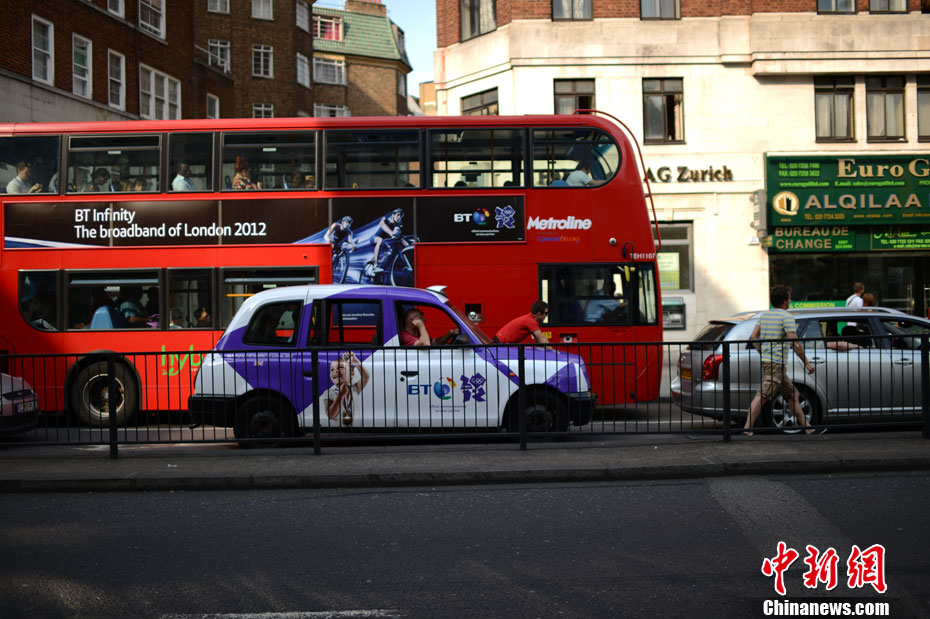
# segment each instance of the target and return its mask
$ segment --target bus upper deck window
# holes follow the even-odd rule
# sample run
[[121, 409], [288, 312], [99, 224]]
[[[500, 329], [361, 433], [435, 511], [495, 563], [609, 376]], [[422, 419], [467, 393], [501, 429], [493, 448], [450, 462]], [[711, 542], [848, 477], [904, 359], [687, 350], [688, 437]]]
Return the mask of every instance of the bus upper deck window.
[[316, 173], [316, 150], [317, 132], [311, 131], [254, 133], [232, 132], [223, 134], [221, 177], [222, 189], [226, 191], [261, 190], [283, 191], [292, 190], [317, 190]]
[[432, 183], [433, 188], [474, 188], [523, 186], [524, 154], [522, 129], [481, 129], [446, 129], [429, 131], [429, 146]]
[[538, 129], [533, 131], [533, 184], [538, 187], [593, 187], [607, 182], [615, 175], [620, 165], [620, 152], [617, 144], [608, 134], [596, 129], [562, 128]]
[[213, 185], [213, 133], [176, 133], [169, 135], [168, 141], [169, 147], [168, 192], [212, 191]]
[[67, 193], [133, 193], [161, 191], [161, 135], [111, 135], [107, 136], [70, 136], [69, 140]]
[[59, 193], [59, 170], [60, 136], [0, 137], [0, 190], [10, 194]]
[[416, 188], [420, 187], [419, 137], [417, 131], [377, 130], [359, 130], [355, 131], [326, 131], [325, 188], [330, 189], [361, 189]]

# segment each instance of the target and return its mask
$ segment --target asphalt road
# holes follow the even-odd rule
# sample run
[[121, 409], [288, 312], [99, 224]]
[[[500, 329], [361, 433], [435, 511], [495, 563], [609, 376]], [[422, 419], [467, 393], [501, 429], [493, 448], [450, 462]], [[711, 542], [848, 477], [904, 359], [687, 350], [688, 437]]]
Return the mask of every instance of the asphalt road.
[[[0, 617], [218, 617], [235, 613], [291, 617], [735, 617], [762, 616], [763, 601], [775, 599], [774, 580], [760, 573], [763, 559], [775, 557], [780, 540], [802, 554], [784, 575], [789, 599], [890, 602], [893, 617], [927, 617], [930, 605], [930, 474], [900, 474], [773, 477], [729, 477], [699, 480], [563, 485], [342, 490], [3, 495], [0, 513]], [[846, 561], [854, 544], [864, 549], [883, 544], [887, 593], [846, 586]], [[840, 585], [832, 591], [806, 589], [802, 581], [806, 545], [838, 552]]]

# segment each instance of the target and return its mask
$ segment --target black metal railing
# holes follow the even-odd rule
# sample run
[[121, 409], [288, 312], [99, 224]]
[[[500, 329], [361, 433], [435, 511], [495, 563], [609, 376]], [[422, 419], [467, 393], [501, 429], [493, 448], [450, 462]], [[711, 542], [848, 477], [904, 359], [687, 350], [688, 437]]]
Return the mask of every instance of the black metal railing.
[[[0, 445], [79, 444], [107, 446], [115, 458], [120, 444], [237, 442], [245, 447], [311, 442], [319, 453], [322, 442], [400, 441], [499, 436], [518, 441], [524, 450], [530, 437], [559, 435], [641, 433], [711, 433], [727, 439], [741, 430], [762, 376], [760, 357], [751, 341], [582, 344], [392, 348], [350, 343], [331, 348], [67, 355], [8, 355], [0, 360], [5, 364], [3, 414], [0, 424]], [[923, 428], [923, 436], [930, 438], [930, 389], [928, 382], [930, 335], [870, 336], [857, 342], [836, 338], [800, 340], [816, 371], [808, 374], [785, 341], [786, 373], [796, 388], [805, 426], [838, 428]], [[763, 410], [755, 430], [762, 432], [797, 432], [799, 423], [792, 407], [793, 392], [773, 398]], [[36, 392], [34, 397], [10, 376], [24, 379]]]

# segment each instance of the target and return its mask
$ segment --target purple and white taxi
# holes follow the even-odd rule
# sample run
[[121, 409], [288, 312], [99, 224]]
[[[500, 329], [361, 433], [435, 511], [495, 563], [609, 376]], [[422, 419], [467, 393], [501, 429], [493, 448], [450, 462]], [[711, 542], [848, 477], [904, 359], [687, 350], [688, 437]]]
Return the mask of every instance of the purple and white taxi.
[[[197, 375], [188, 408], [196, 421], [234, 428], [238, 440], [300, 436], [313, 427], [313, 404], [318, 403], [321, 428], [335, 430], [370, 429], [454, 432], [500, 429], [515, 431], [519, 428], [519, 400], [518, 347], [492, 343], [467, 317], [436, 290], [364, 285], [308, 285], [273, 289], [256, 294], [243, 304], [213, 351], [205, 356]], [[548, 347], [525, 347], [524, 374], [527, 429], [532, 432], [567, 432], [569, 424], [584, 425], [592, 419], [596, 399], [581, 357]], [[400, 332], [412, 310], [420, 311], [432, 342], [444, 345], [403, 347]]]

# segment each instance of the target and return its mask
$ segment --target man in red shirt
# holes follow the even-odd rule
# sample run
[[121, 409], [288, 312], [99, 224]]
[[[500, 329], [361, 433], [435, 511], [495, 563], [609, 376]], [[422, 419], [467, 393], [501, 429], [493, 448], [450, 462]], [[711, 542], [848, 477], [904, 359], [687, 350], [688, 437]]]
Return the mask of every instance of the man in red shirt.
[[416, 308], [413, 308], [406, 311], [404, 315], [404, 327], [399, 333], [399, 337], [401, 346], [419, 346], [442, 345], [447, 343], [459, 334], [459, 329], [452, 329], [447, 333], [435, 339], [431, 339], [427, 331], [422, 311]]
[[540, 329], [539, 322], [543, 321], [548, 314], [548, 303], [538, 300], [532, 304], [530, 313], [513, 319], [498, 331], [494, 339], [501, 343], [520, 343], [531, 334], [537, 343], [544, 344], [550, 342]]

